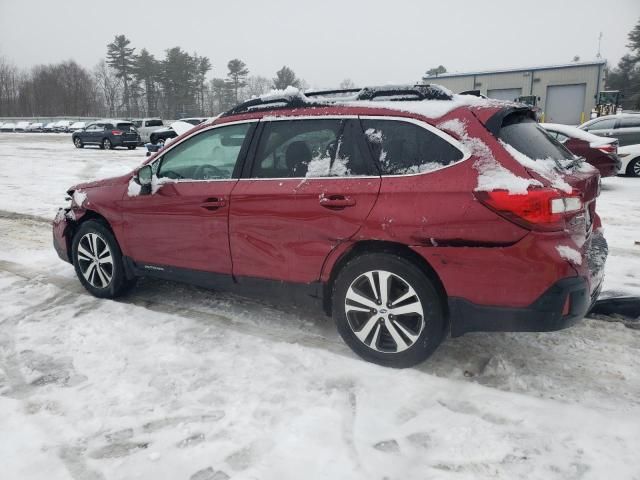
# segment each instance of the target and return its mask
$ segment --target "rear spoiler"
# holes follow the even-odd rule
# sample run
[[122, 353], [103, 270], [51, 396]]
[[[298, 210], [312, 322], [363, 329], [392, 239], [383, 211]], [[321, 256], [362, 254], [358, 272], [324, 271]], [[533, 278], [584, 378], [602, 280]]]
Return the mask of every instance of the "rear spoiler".
[[[485, 121], [483, 122], [486, 128], [496, 137], [497, 137], [505, 119], [509, 115], [517, 113], [529, 116], [531, 119], [536, 120], [535, 111], [527, 106], [511, 106], [502, 109], [496, 112]], [[480, 117], [479, 120], [483, 121]]]

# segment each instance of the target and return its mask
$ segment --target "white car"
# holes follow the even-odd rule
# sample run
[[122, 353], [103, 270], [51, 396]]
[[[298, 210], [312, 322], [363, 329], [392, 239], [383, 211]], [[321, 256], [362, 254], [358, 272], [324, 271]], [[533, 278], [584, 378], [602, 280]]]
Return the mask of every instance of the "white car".
[[68, 132], [70, 127], [73, 122], [68, 120], [61, 120], [55, 123], [54, 130], [56, 132]]
[[20, 121], [15, 125], [14, 132], [23, 132], [27, 131], [29, 126], [31, 122], [27, 121]]
[[73, 133], [74, 132], [85, 128], [86, 124], [86, 122], [82, 121], [77, 121], [79, 122], [75, 122], [71, 125], [70, 126], [68, 130]]
[[46, 123], [43, 130], [46, 132], [53, 132], [55, 128], [55, 126], [57, 122], [50, 122]]
[[640, 144], [636, 144], [634, 145], [629, 145], [618, 148], [618, 156], [622, 163], [619, 173], [635, 177], [640, 177]]
[[5, 132], [13, 132], [15, 128], [15, 123], [11, 122], [6, 122], [5, 124], [4, 122], [0, 128], [0, 131]]
[[34, 122], [29, 125], [26, 129], [26, 131], [31, 132], [42, 132], [44, 127], [43, 123], [41, 122]]
[[158, 118], [145, 118], [139, 119], [132, 120], [138, 132], [143, 143], [147, 143], [150, 141], [150, 137], [151, 133], [157, 130], [164, 128], [164, 124], [162, 119]]

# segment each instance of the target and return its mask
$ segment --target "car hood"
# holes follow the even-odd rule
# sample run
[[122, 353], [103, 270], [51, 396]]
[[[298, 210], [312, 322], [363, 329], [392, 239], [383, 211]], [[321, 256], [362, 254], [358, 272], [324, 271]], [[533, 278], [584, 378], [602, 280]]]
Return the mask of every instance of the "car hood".
[[68, 192], [72, 192], [78, 190], [82, 190], [94, 188], [99, 187], [103, 187], [117, 185], [127, 183], [131, 178], [131, 172], [121, 176], [113, 177], [97, 180], [89, 182], [85, 182], [77, 184], [69, 188]]
[[195, 126], [187, 122], [181, 121], [176, 121], [171, 124], [171, 127], [177, 134], [179, 136], [187, 132], [195, 127]]

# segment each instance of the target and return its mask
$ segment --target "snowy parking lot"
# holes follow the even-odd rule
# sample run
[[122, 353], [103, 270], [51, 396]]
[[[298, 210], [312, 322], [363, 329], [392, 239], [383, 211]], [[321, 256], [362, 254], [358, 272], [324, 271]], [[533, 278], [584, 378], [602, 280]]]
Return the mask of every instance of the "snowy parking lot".
[[[93, 148], [75, 149], [68, 134], [0, 134], [0, 458], [2, 479], [176, 479], [194, 480], [303, 478], [308, 479], [640, 479], [640, 324], [620, 317], [587, 318], [568, 330], [551, 333], [476, 333], [446, 340], [430, 360], [414, 369], [391, 370], [361, 361], [342, 343], [330, 319], [316, 313], [164, 281], [143, 280], [132, 294], [117, 302], [91, 297], [78, 283], [72, 266], [59, 260], [52, 246], [50, 223], [70, 186], [78, 182], [125, 173], [144, 160], [144, 149], [105, 151]], [[640, 295], [640, 179], [618, 177], [604, 179], [598, 206], [610, 247], [603, 296]]]

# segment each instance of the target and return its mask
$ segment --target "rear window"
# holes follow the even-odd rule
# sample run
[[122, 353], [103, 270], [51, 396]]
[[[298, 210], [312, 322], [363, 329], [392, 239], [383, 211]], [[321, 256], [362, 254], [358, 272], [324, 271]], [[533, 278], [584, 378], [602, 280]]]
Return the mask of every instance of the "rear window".
[[573, 154], [531, 118], [521, 114], [514, 114], [506, 117], [499, 134], [500, 139], [528, 157], [532, 159], [550, 159], [557, 160], [574, 159]]
[[152, 127], [163, 126], [163, 124], [162, 120], [158, 119], [153, 119], [155, 120], [149, 120], [145, 122], [147, 127]]
[[117, 125], [117, 129], [124, 131], [133, 131], [136, 129], [135, 128], [133, 123], [118, 123]]

